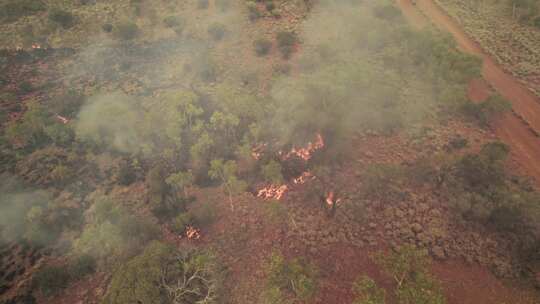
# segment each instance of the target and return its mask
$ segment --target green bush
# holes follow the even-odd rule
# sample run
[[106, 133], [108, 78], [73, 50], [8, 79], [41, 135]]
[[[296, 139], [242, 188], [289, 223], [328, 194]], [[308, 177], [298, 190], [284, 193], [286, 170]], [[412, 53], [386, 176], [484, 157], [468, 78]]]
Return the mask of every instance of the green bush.
[[539, 29], [540, 29], [540, 16], [537, 16], [533, 21], [533, 25]]
[[132, 40], [136, 38], [139, 34], [139, 28], [135, 23], [131, 22], [124, 22], [116, 25], [114, 29], [116, 37], [122, 40]]
[[150, 303], [197, 303], [214, 304], [219, 302], [218, 295], [221, 284], [221, 276], [217, 261], [213, 255], [207, 252], [188, 250], [181, 252], [176, 251], [174, 247], [158, 242], [153, 242], [145, 248], [143, 253], [131, 259], [114, 272], [107, 292], [101, 304]]
[[75, 280], [78, 280], [86, 276], [95, 272], [97, 265], [97, 263], [94, 257], [89, 255], [82, 255], [74, 258], [70, 263], [68, 267], [68, 271], [71, 278]]
[[174, 28], [183, 25], [182, 18], [178, 16], [169, 16], [165, 18], [164, 18], [163, 22], [165, 26], [169, 28]]
[[207, 9], [209, 6], [209, 1], [207, 0], [198, 0], [197, 4], [197, 8], [200, 9]]
[[429, 268], [430, 261], [426, 251], [418, 249], [411, 245], [405, 245], [387, 255], [382, 253], [377, 256], [377, 263], [382, 267], [384, 271], [394, 279], [397, 286], [395, 292], [399, 304], [443, 304], [447, 302], [444, 296], [439, 282], [429, 274]]
[[102, 30], [107, 33], [111, 33], [113, 30], [113, 25], [109, 23], [106, 23], [102, 25]]
[[265, 6], [266, 10], [270, 12], [275, 9], [275, 4], [272, 0], [268, 0], [265, 2]]
[[370, 277], [364, 276], [355, 281], [353, 285], [353, 291], [357, 296], [353, 303], [354, 304], [386, 304], [386, 294], [385, 290], [377, 286], [377, 285]]
[[292, 32], [282, 31], [277, 33], [277, 40], [278, 46], [284, 58], [286, 59], [290, 58], [290, 57], [294, 50], [295, 45], [298, 43], [298, 38], [296, 34]]
[[216, 6], [219, 10], [224, 11], [228, 10], [230, 5], [230, 1], [232, 0], [216, 0], [215, 3]]
[[391, 4], [384, 4], [382, 5], [377, 5], [373, 10], [374, 15], [379, 18], [384, 19], [391, 21], [393, 21], [398, 18], [402, 16], [400, 10], [393, 5]]
[[269, 53], [272, 46], [272, 42], [266, 39], [259, 39], [254, 42], [254, 47], [255, 51], [258, 56], [263, 56], [268, 54]]
[[42, 293], [46, 296], [54, 295], [66, 288], [70, 281], [70, 277], [68, 269], [64, 266], [45, 266], [38, 271], [33, 278], [32, 282], [34, 287], [38, 289]]
[[126, 186], [131, 184], [136, 180], [137, 176], [136, 173], [133, 167], [127, 162], [123, 162], [120, 166], [118, 173], [118, 184]]
[[506, 112], [511, 110], [511, 104], [506, 100], [502, 97], [498, 95], [494, 95], [489, 98], [485, 101], [480, 103], [474, 103], [470, 102], [463, 105], [462, 110], [465, 114], [470, 117], [479, 122], [482, 126], [487, 126], [491, 119], [502, 113]]
[[279, 253], [273, 252], [266, 267], [267, 279], [267, 290], [272, 292], [268, 293], [268, 292], [263, 293], [263, 296], [268, 296], [270, 293], [276, 295], [276, 290], [280, 293], [290, 293], [298, 300], [308, 302], [315, 294], [317, 287], [315, 279], [317, 272], [313, 265], [310, 264], [301, 259], [297, 258], [288, 261]]
[[208, 28], [208, 32], [209, 34], [212, 38], [213, 39], [217, 41], [221, 40], [225, 36], [226, 30], [226, 26], [220, 23], [212, 23]]
[[175, 217], [172, 224], [172, 228], [176, 234], [182, 234], [186, 231], [187, 227], [193, 225], [194, 220], [192, 214], [188, 212], [185, 212]]
[[260, 18], [262, 15], [257, 6], [256, 3], [252, 2], [247, 2], [248, 16], [249, 20], [253, 22]]
[[61, 9], [55, 8], [51, 10], [50, 9], [48, 17], [50, 21], [54, 22], [60, 25], [65, 29], [71, 28], [75, 23], [75, 19], [72, 13]]

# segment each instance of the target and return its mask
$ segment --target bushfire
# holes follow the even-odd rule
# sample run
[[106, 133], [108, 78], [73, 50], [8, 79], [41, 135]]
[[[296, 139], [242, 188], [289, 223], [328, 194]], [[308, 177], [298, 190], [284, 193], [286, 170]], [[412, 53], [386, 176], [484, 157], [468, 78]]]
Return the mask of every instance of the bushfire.
[[196, 240], [201, 238], [200, 230], [194, 227], [190, 226], [189, 225], [186, 229], [186, 237], [191, 240]]
[[[296, 156], [306, 161], [310, 160], [314, 152], [324, 147], [324, 140], [321, 134], [317, 133], [315, 142], [309, 142], [306, 147], [300, 148], [293, 147], [288, 153], [278, 152], [282, 160], [286, 160], [294, 156]], [[284, 184], [282, 185], [271, 185], [259, 190], [257, 196], [266, 199], [273, 199], [280, 200], [289, 189], [288, 185]], [[316, 178], [317, 177], [308, 171], [293, 179], [293, 183], [299, 185]], [[261, 151], [267, 144], [260, 144], [252, 149], [252, 157], [257, 160], [261, 158]]]
[[58, 114], [57, 113], [56, 117], [60, 122], [64, 124], [68, 124], [69, 123], [69, 119]]
[[275, 185], [271, 185], [262, 189], [258, 191], [257, 197], [260, 197], [264, 199], [273, 199], [280, 200], [288, 189], [288, 185], [279, 185], [281, 186]]
[[311, 158], [313, 153], [318, 150], [324, 147], [324, 142], [323, 138], [321, 134], [317, 133], [316, 136], [316, 141], [314, 142], [309, 142], [306, 147], [300, 148], [293, 147], [289, 153], [285, 154], [284, 153], [280, 151], [279, 153], [283, 160], [285, 160], [291, 158], [292, 156], [296, 156], [306, 161], [307, 161]]

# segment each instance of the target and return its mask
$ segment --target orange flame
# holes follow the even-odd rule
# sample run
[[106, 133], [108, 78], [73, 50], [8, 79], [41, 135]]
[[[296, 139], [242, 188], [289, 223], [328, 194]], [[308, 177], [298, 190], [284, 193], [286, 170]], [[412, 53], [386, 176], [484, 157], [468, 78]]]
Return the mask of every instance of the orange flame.
[[331, 206], [339, 204], [341, 201], [341, 199], [335, 199], [335, 195], [334, 191], [331, 191], [327, 193], [326, 198], [325, 200], [328, 205]]
[[[282, 151], [277, 152], [283, 160], [289, 159], [290, 157], [295, 156], [299, 157], [306, 161], [310, 159], [315, 151], [324, 147], [324, 141], [321, 134], [317, 133], [315, 142], [309, 142], [305, 148], [299, 148], [293, 147], [291, 151], [284, 155]], [[265, 199], [273, 199], [280, 200], [289, 189], [289, 187], [285, 184], [283, 185], [271, 185], [258, 191], [257, 197]], [[292, 180], [294, 184], [303, 184], [309, 180], [317, 178], [311, 172], [307, 171]], [[261, 158], [262, 149], [268, 144], [259, 144], [252, 149], [252, 157], [257, 160]]]
[[69, 123], [69, 119], [58, 114], [56, 114], [56, 118], [62, 123], [65, 124]]
[[311, 172], [307, 171], [303, 173], [300, 176], [294, 179], [293, 178], [293, 183], [296, 184], [303, 184], [309, 179], [314, 179], [316, 178]]
[[188, 226], [186, 229], [186, 237], [191, 240], [196, 240], [201, 238], [200, 230], [191, 226]]
[[266, 187], [258, 191], [257, 197], [260, 197], [264, 199], [273, 199], [280, 200], [288, 189], [287, 185], [276, 186], [278, 185], [271, 185], [268, 187]]
[[258, 160], [261, 158], [263, 149], [267, 146], [267, 143], [261, 143], [252, 148], [251, 153], [252, 157], [256, 160]]
[[[293, 147], [292, 150], [283, 156], [282, 155], [282, 159], [288, 159], [293, 156], [296, 156], [303, 159], [303, 160], [308, 161], [312, 156], [313, 152], [320, 149], [324, 147], [324, 142], [323, 138], [321, 134], [317, 133], [316, 135], [316, 139], [315, 143], [311, 142], [308, 143], [306, 147], [302, 148], [299, 148]], [[280, 150], [280, 155], [283, 154]]]

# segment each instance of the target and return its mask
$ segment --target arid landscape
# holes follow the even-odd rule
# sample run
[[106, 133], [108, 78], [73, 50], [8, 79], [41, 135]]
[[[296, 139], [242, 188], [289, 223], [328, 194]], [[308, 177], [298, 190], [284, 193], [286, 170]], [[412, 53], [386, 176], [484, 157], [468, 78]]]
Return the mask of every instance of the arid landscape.
[[181, 0], [0, 0], [0, 303], [113, 304], [540, 304], [540, 2], [536, 0]]

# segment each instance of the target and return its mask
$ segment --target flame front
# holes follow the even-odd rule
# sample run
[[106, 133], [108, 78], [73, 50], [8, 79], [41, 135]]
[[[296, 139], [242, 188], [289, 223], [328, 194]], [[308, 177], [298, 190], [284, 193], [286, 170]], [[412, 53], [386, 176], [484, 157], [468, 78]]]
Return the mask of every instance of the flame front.
[[273, 199], [280, 200], [288, 189], [287, 185], [276, 186], [278, 185], [271, 185], [262, 189], [258, 191], [257, 197], [260, 197], [264, 199]]
[[311, 173], [312, 172], [307, 171], [303, 173], [301, 173], [303, 174], [293, 180], [293, 183], [296, 184], [303, 184], [308, 180], [317, 178]]
[[[314, 152], [324, 147], [324, 141], [321, 134], [317, 133], [315, 142], [309, 142], [306, 147], [300, 148], [293, 147], [290, 152], [284, 154], [281, 150], [278, 153], [282, 160], [286, 160], [294, 156], [296, 156], [306, 161], [310, 160]], [[290, 188], [284, 183], [283, 185], [270, 185], [258, 191], [257, 196], [264, 199], [273, 199], [280, 200]], [[303, 184], [317, 177], [307, 170], [299, 176], [293, 179], [293, 183], [297, 185]], [[268, 145], [265, 143], [263, 144], [259, 144], [251, 149], [251, 154], [254, 159], [258, 160], [261, 158], [262, 150]]]
[[[306, 147], [300, 148], [293, 147], [291, 151], [281, 157], [284, 160], [291, 158], [292, 156], [296, 156], [306, 161], [307, 161], [311, 158], [313, 153], [318, 150], [324, 147], [324, 142], [323, 138], [321, 134], [317, 133], [316, 136], [316, 140], [313, 144], [313, 142], [309, 142]], [[282, 152], [279, 153], [282, 154]]]
[[196, 240], [201, 238], [200, 230], [192, 226], [188, 226], [186, 229], [186, 237], [191, 240]]

